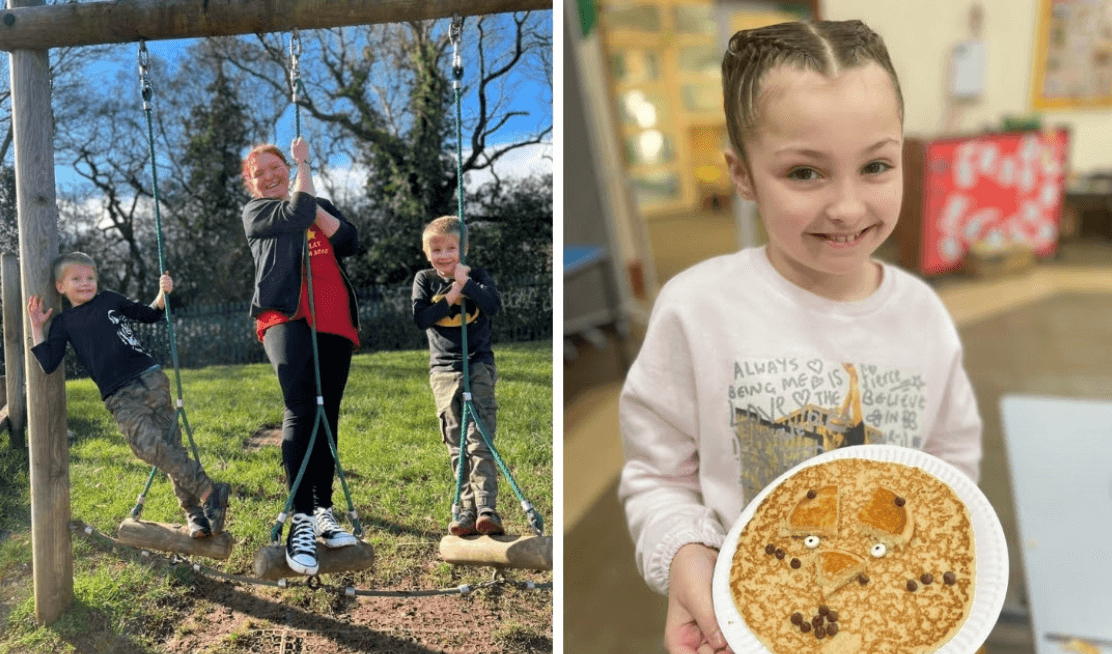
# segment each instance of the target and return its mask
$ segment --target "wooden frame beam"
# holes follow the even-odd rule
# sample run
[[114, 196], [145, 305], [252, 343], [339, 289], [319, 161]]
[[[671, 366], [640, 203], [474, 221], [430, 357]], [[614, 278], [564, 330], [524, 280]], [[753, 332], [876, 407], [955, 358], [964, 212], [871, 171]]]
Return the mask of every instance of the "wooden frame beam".
[[364, 24], [399, 22], [532, 10], [552, 10], [552, 0], [206, 0], [115, 0], [109, 1], [71, 3], [0, 10], [0, 50], [42, 49], [112, 43], [220, 36], [335, 27]]

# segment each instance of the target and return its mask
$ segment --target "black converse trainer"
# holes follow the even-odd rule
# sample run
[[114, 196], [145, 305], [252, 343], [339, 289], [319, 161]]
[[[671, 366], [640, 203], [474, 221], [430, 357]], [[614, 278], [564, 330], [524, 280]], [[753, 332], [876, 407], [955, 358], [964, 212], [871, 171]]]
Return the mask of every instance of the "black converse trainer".
[[286, 548], [286, 560], [290, 569], [296, 573], [308, 575], [315, 575], [319, 567], [316, 551], [314, 521], [312, 517], [303, 513], [293, 513]]

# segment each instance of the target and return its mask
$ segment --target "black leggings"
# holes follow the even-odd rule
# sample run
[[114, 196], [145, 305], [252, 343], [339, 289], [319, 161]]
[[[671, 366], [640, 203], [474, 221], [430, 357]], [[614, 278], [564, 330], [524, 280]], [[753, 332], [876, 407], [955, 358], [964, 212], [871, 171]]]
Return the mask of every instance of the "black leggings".
[[[285, 405], [282, 452], [288, 488], [292, 488], [309, 444], [317, 417], [317, 392], [310, 327], [303, 319], [270, 327], [264, 334], [264, 348], [275, 370], [283, 395]], [[353, 349], [351, 341], [338, 335], [318, 333], [317, 338], [320, 362], [320, 374], [325, 415], [333, 437], [338, 444], [338, 423], [339, 409], [349, 373]], [[316, 507], [332, 508], [332, 492], [335, 464], [329, 445], [325, 426], [322, 422], [318, 428], [308, 465], [293, 499], [293, 511], [311, 515]]]

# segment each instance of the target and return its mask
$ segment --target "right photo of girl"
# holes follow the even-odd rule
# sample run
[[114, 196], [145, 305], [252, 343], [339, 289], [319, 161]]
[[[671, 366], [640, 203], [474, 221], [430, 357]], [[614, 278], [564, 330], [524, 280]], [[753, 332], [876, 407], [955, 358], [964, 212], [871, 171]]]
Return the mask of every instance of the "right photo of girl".
[[[1097, 316], [1112, 311], [1112, 215], [1104, 145], [1112, 145], [1112, 76], [1098, 55], [1104, 42], [1093, 33], [1110, 15], [1081, 2], [962, 0], [900, 6], [875, 0], [727, 3], [657, 0], [649, 2], [566, 2], [564, 9], [564, 189], [564, 260], [564, 650], [579, 652], [981, 652], [998, 654], [1097, 650], [1112, 643], [1109, 629], [1080, 619], [1100, 605], [1097, 548], [1080, 547], [1066, 564], [1037, 546], [1076, 528], [1073, 511], [1045, 508], [1066, 501], [1099, 513], [1112, 497], [1094, 481], [1112, 474], [1108, 457], [1092, 457], [1108, 389], [1112, 333]], [[1050, 484], [1049, 461], [1077, 470], [1075, 481]], [[1071, 437], [1036, 426], [1061, 424], [1066, 415]]]

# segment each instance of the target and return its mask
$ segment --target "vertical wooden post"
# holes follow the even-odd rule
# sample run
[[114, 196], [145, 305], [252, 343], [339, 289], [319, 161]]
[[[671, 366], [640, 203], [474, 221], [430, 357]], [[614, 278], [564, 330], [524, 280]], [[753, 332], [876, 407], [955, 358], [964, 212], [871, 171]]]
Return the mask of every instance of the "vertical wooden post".
[[[31, 345], [29, 321], [24, 317], [25, 364], [28, 407], [28, 428], [32, 521], [33, 574], [36, 619], [42, 625], [52, 624], [71, 604], [73, 597], [73, 567], [69, 523], [71, 514], [68, 446], [66, 424], [64, 373], [62, 368], [47, 376], [29, 351]], [[59, 248], [55, 186], [49, 55], [48, 50], [17, 50], [10, 53], [11, 99], [23, 298], [39, 294], [56, 313], [62, 309], [51, 278], [50, 263]], [[9, 7], [43, 5], [45, 0], [9, 0]]]
[[27, 405], [24, 384], [25, 380], [23, 338], [23, 328], [24, 304], [22, 300], [21, 281], [18, 257], [10, 253], [1, 253], [0, 258], [0, 302], [3, 308], [4, 352], [6, 384], [6, 398], [8, 413], [10, 443], [13, 448], [26, 448]]

